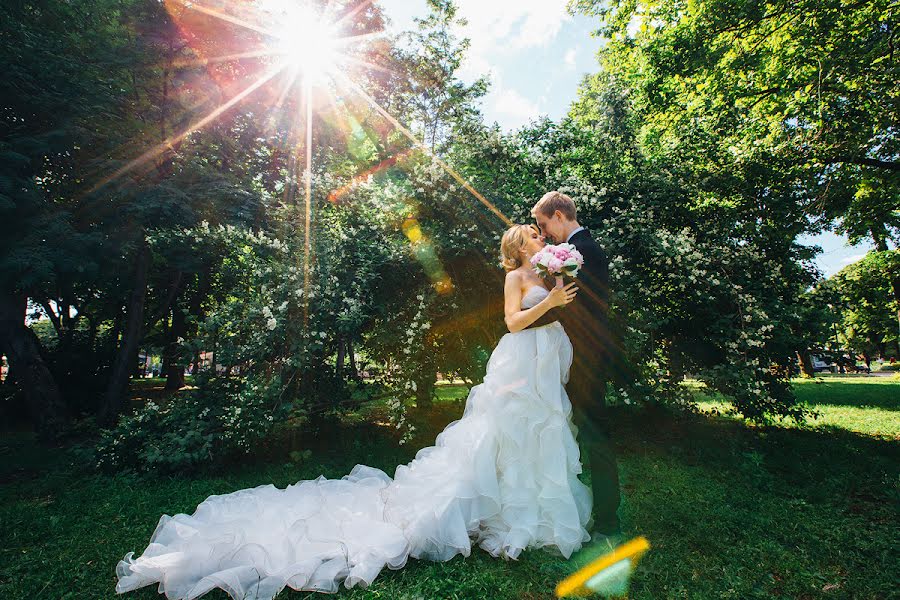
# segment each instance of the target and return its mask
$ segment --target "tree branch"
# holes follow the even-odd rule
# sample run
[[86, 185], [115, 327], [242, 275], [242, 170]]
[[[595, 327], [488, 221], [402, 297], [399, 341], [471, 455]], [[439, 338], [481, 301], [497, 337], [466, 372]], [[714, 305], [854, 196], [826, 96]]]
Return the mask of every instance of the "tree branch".
[[58, 337], [62, 335], [62, 326], [59, 317], [52, 309], [47, 300], [41, 300], [40, 303], [50, 319], [55, 329]]
[[836, 157], [824, 160], [827, 164], [844, 163], [849, 163], [886, 169], [894, 171], [900, 171], [900, 163], [896, 162], [885, 161], [877, 159], [862, 157]]

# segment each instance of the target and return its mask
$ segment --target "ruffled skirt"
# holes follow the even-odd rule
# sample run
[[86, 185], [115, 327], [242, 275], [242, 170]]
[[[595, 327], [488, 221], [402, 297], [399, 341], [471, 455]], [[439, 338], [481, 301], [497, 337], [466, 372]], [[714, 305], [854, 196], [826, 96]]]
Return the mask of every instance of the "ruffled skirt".
[[410, 557], [444, 562], [459, 554], [469, 556], [473, 544], [498, 557], [514, 559], [527, 547], [545, 547], [567, 558], [591, 538], [586, 530], [592, 502], [590, 489], [577, 479], [581, 467], [569, 400], [564, 389], [573, 349], [561, 325], [555, 323], [503, 336], [489, 359], [485, 380], [470, 391], [463, 416], [446, 427], [437, 437], [434, 446], [422, 448], [410, 463], [397, 467], [393, 479], [380, 469], [358, 464], [344, 478], [305, 480], [281, 490], [270, 484], [206, 498], [192, 514], [163, 515], [144, 553], [137, 559], [130, 552], [117, 564], [118, 593], [159, 582], [159, 592], [172, 599], [194, 599], [217, 587], [235, 598], [272, 598], [285, 587], [335, 593], [343, 580], [345, 587], [368, 586], [385, 566], [399, 570]]

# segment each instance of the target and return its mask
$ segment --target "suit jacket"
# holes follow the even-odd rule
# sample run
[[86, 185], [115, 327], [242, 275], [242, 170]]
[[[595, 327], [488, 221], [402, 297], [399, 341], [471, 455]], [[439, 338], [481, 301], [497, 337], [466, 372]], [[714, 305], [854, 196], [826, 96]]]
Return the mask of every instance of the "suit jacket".
[[576, 279], [579, 290], [575, 300], [567, 305], [551, 309], [527, 328], [542, 326], [557, 320], [564, 326], [574, 349], [573, 363], [570, 375], [570, 382], [576, 378], [596, 395], [604, 382], [610, 379], [617, 379], [614, 367], [621, 352], [621, 340], [611, 332], [609, 320], [609, 290], [608, 257], [591, 236], [588, 230], [582, 229], [569, 240], [583, 256], [584, 264]]

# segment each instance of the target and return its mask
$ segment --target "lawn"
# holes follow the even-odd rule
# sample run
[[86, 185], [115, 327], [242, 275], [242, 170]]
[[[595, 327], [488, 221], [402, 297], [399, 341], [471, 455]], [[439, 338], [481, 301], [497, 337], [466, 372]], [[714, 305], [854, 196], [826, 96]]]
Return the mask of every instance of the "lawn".
[[[898, 507], [900, 500], [900, 382], [877, 378], [835, 379], [796, 383], [797, 393], [823, 415], [809, 426], [751, 427], [736, 419], [702, 414], [665, 415], [626, 409], [615, 413], [616, 439], [625, 497], [621, 511], [627, 535], [646, 535], [653, 547], [639, 567], [630, 598], [896, 598]], [[331, 443], [298, 434], [286, 438], [289, 447], [268, 447], [258, 455], [215, 472], [185, 477], [102, 475], [91, 472], [75, 448], [41, 449], [27, 433], [6, 432], [0, 446], [0, 598], [113, 598], [116, 562], [128, 551], [142, 552], [162, 513], [189, 512], [206, 496], [266, 483], [283, 486], [321, 474], [338, 478], [360, 461], [393, 472], [393, 466], [407, 461], [447, 423], [461, 415], [466, 388], [444, 386], [433, 411], [419, 418], [420, 434], [413, 444], [398, 447], [394, 430], [377, 425], [380, 409], [374, 405], [344, 423]], [[541, 551], [528, 551], [517, 561], [501, 562], [480, 551], [440, 564], [411, 560], [403, 570], [383, 572], [368, 590], [341, 590], [343, 598], [551, 598], [554, 584], [592, 556], [589, 547], [568, 561]], [[312, 449], [312, 459], [298, 464], [282, 457], [295, 448]], [[158, 598], [155, 588], [145, 588], [123, 598]], [[723, 406], [721, 398], [706, 396], [698, 389], [704, 407]], [[285, 591], [280, 598], [308, 597], [312, 594]]]
[[[814, 411], [814, 416], [806, 425], [813, 428], [834, 428], [899, 441], [900, 435], [900, 378], [869, 376], [840, 376], [828, 374], [811, 379], [793, 379], [794, 393]], [[701, 384], [692, 382], [687, 384], [696, 391], [701, 409], [709, 411], [716, 409], [722, 411], [730, 407], [730, 403], [720, 395], [706, 393]]]

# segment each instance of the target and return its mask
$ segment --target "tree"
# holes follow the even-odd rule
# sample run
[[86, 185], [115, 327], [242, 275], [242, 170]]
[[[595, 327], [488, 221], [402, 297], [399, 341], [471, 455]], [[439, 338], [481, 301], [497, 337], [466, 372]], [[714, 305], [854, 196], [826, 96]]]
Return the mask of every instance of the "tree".
[[[4, 345], [10, 349], [10, 359], [42, 438], [54, 438], [66, 427], [70, 416], [58, 387], [44, 361], [36, 338], [24, 326], [26, 298], [33, 297], [42, 304], [53, 298], [58, 310], [53, 322], [63, 340], [67, 340], [79, 315], [72, 316], [69, 308], [85, 300], [79, 281], [95, 273], [97, 240], [93, 233], [79, 230], [67, 205], [59, 202], [58, 190], [75, 187], [81, 175], [77, 171], [93, 148], [102, 144], [110, 129], [91, 122], [99, 115], [111, 115], [118, 103], [116, 91], [123, 82], [118, 55], [127, 36], [118, 17], [131, 3], [108, 0], [91, 0], [76, 4], [37, 1], [6, 4], [0, 10], [2, 29], [0, 44], [5, 61], [0, 93], [3, 100], [0, 127], [0, 222], [0, 282]], [[105, 124], [114, 129], [115, 118]]]
[[[601, 53], [604, 72], [585, 84], [588, 90], [610, 75], [621, 83], [644, 124], [640, 133], [643, 145], [667, 164], [714, 195], [734, 189], [747, 199], [736, 208], [766, 207], [764, 212], [799, 231], [833, 226], [850, 237], [852, 244], [869, 236], [880, 252], [900, 239], [900, 141], [895, 124], [900, 120], [900, 94], [896, 85], [900, 72], [895, 52], [899, 8], [889, 0], [868, 2], [820, 1], [730, 2], [726, 0], [643, 2], [577, 0], [572, 7], [600, 19], [600, 32], [611, 40]], [[900, 280], [892, 282], [895, 301], [900, 301]]]
[[488, 81], [485, 76], [468, 85], [460, 80], [457, 73], [471, 42], [467, 39], [458, 40], [452, 32], [453, 27], [466, 25], [466, 20], [457, 16], [457, 8], [451, 0], [427, 0], [430, 13], [426, 18], [415, 18], [417, 29], [402, 36], [408, 49], [399, 51], [404, 66], [408, 88], [404, 94], [407, 106], [402, 111], [410, 118], [415, 130], [421, 132], [425, 144], [433, 152], [442, 152], [448, 149], [451, 133], [480, 123], [480, 113], [475, 102], [487, 93]]
[[844, 268], [828, 280], [828, 287], [833, 290], [840, 299], [841, 311], [839, 321], [840, 329], [849, 349], [866, 356], [877, 355], [884, 356], [895, 349], [900, 356], [900, 330], [900, 314], [897, 303], [893, 298], [892, 282], [900, 275], [900, 250], [882, 252], [872, 250], [862, 259]]

